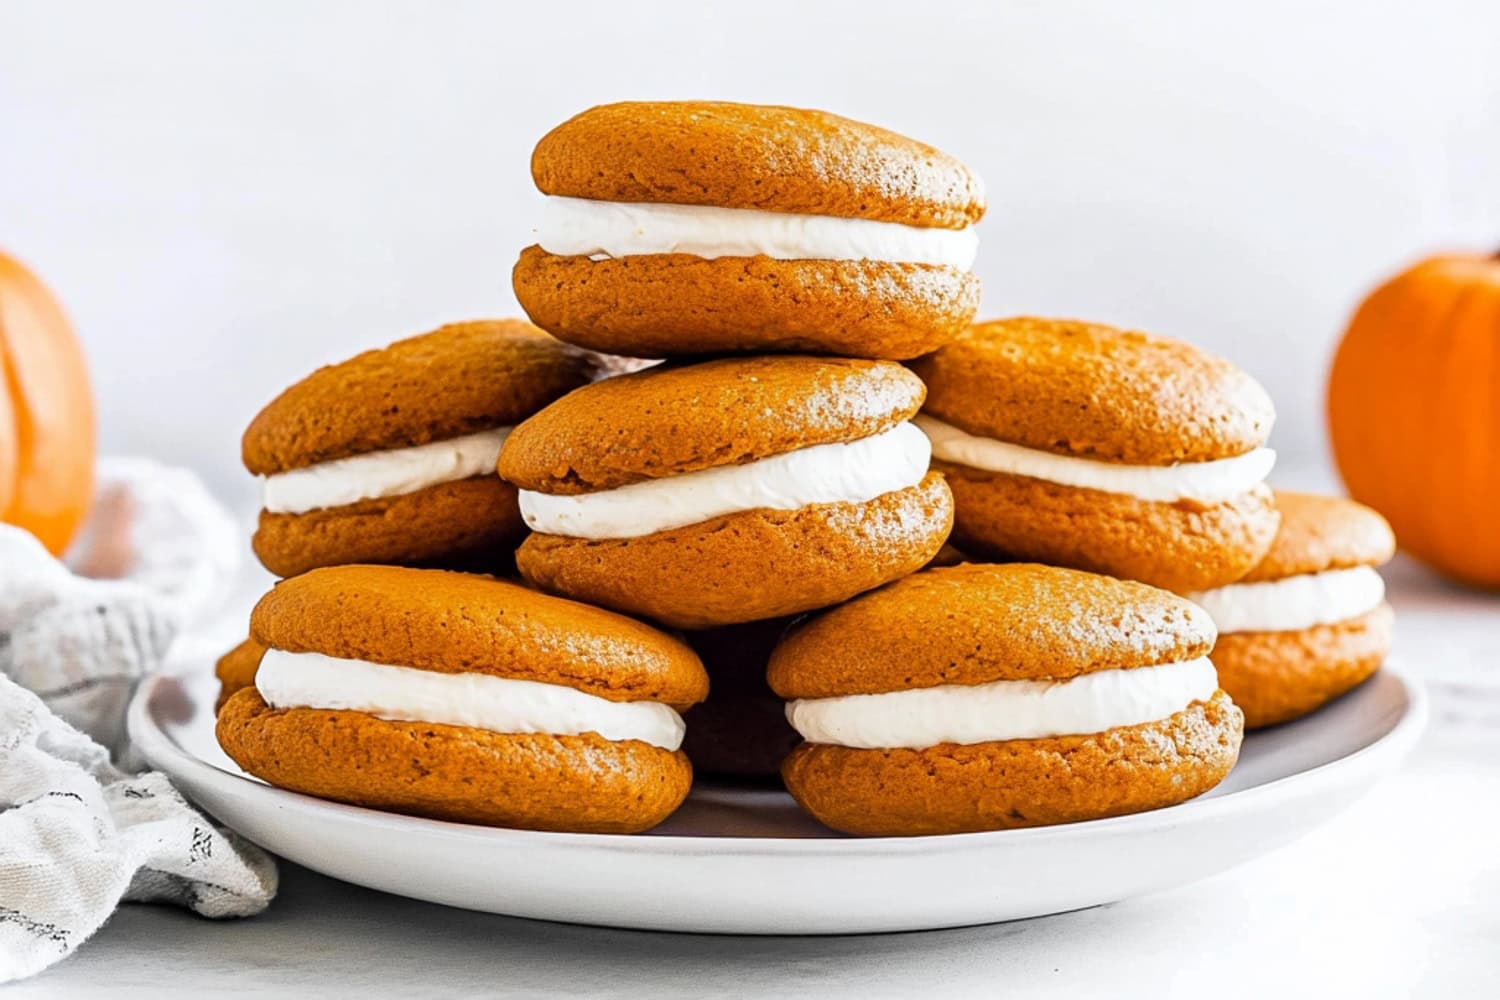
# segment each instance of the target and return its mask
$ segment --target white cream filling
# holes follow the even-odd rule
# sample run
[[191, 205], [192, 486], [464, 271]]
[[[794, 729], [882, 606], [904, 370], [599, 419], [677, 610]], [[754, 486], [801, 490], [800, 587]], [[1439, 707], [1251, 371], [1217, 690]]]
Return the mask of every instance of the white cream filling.
[[1098, 671], [1059, 681], [1013, 680], [974, 685], [948, 685], [904, 691], [791, 701], [785, 709], [789, 723], [809, 742], [863, 749], [896, 748], [921, 749], [944, 743], [967, 744], [1085, 734], [1161, 720], [1213, 695], [1218, 688], [1215, 668], [1205, 656], [1193, 660], [1156, 666]]
[[420, 722], [476, 728], [504, 734], [578, 735], [592, 732], [609, 741], [639, 740], [674, 752], [680, 747], [686, 727], [680, 715], [668, 705], [649, 701], [615, 702], [562, 685], [468, 673], [451, 674], [333, 657], [311, 652], [295, 653], [268, 648], [258, 668], [254, 685], [272, 708], [304, 708], [359, 711], [387, 720]]
[[575, 495], [553, 495], [523, 490], [519, 493], [519, 507], [526, 524], [539, 533], [594, 539], [634, 538], [752, 509], [795, 510], [812, 504], [842, 502], [859, 503], [920, 483], [929, 468], [930, 450], [926, 436], [909, 422], [879, 434], [851, 442], [817, 445], [739, 465], [711, 468], [591, 493]]
[[502, 444], [512, 428], [504, 427], [406, 448], [374, 452], [328, 461], [263, 478], [263, 509], [275, 513], [300, 514], [369, 500], [402, 495], [439, 484], [485, 474], [494, 474]]
[[1184, 595], [1207, 611], [1221, 634], [1242, 632], [1293, 631], [1342, 622], [1370, 612], [1383, 602], [1385, 594], [1383, 579], [1373, 567], [1363, 566], [1288, 577], [1279, 580], [1233, 584], [1211, 590]]
[[1185, 500], [1214, 503], [1233, 498], [1261, 484], [1274, 466], [1275, 451], [1264, 447], [1227, 459], [1162, 466], [1126, 465], [1051, 453], [990, 438], [973, 435], [928, 415], [919, 415], [915, 421], [932, 441], [932, 454], [937, 459], [985, 471], [1029, 477], [1067, 486], [1132, 496], [1145, 501], [1170, 502]]
[[535, 239], [548, 254], [606, 259], [652, 254], [686, 254], [702, 258], [766, 256], [777, 260], [867, 260], [900, 263], [946, 265], [965, 270], [972, 268], [979, 240], [971, 228], [952, 230], [870, 220], [710, 206], [614, 202], [554, 196], [546, 198]]

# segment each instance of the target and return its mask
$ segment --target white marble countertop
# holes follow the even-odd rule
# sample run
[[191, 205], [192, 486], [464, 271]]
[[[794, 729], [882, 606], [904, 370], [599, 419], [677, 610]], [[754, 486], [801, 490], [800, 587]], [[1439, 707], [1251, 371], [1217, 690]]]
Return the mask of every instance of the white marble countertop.
[[5, 992], [7, 997], [119, 998], [214, 994], [325, 997], [364, 995], [675, 997], [720, 996], [1080, 996], [1225, 997], [1281, 995], [1492, 997], [1500, 994], [1500, 746], [1500, 598], [1455, 589], [1400, 559], [1387, 573], [1398, 614], [1397, 653], [1404, 670], [1427, 681], [1434, 699], [1431, 728], [1408, 763], [1345, 813], [1297, 843], [1232, 871], [1178, 890], [1056, 917], [941, 932], [830, 938], [741, 938], [662, 934], [564, 926], [479, 914], [387, 896], [284, 865], [281, 895], [267, 913], [246, 921], [215, 924], [170, 907], [126, 906], [70, 960]]

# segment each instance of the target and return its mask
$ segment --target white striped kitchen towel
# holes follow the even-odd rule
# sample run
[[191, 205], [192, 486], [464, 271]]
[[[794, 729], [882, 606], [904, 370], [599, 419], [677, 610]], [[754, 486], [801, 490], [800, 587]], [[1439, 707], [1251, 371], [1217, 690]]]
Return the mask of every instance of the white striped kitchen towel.
[[277, 870], [266, 853], [215, 825], [185, 801], [160, 773], [132, 774], [117, 764], [129, 759], [124, 730], [125, 707], [139, 679], [161, 665], [176, 638], [223, 597], [235, 574], [239, 548], [234, 521], [190, 473], [140, 459], [102, 462], [98, 495], [88, 525], [65, 564], [51, 557], [30, 534], [0, 524], [0, 983], [33, 974], [71, 953], [107, 919], [121, 900], [178, 903], [208, 917], [248, 916], [264, 909], [276, 892]]

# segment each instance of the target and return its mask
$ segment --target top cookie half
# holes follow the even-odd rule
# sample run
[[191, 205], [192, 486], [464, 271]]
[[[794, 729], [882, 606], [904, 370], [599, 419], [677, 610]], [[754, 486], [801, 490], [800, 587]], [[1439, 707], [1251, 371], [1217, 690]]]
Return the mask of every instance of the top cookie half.
[[917, 226], [959, 229], [978, 221], [986, 208], [980, 177], [956, 159], [932, 147], [881, 128], [816, 110], [717, 102], [624, 102], [591, 108], [558, 126], [541, 139], [532, 156], [532, 177], [543, 194], [609, 201], [702, 205], [866, 219]]
[[601, 358], [557, 341], [525, 321], [506, 319], [454, 323], [318, 369], [284, 391], [256, 415], [242, 438], [242, 458], [247, 469], [255, 475], [272, 475], [328, 461], [379, 451], [416, 446], [519, 422], [561, 395], [588, 382], [600, 372]]
[[931, 687], [1022, 680], [1062, 681], [1093, 672], [1171, 664], [1208, 655], [1217, 634], [1209, 614], [1181, 597], [1144, 584], [1050, 566], [1018, 563], [1001, 565], [967, 564], [919, 572], [793, 626], [771, 656], [767, 682], [783, 699], [824, 698]]
[[952, 344], [910, 365], [929, 388], [924, 412], [967, 433], [1046, 452], [1112, 463], [1160, 466], [1211, 461], [1243, 455], [1265, 444], [1276, 416], [1269, 396], [1251, 376], [1230, 362], [1181, 341], [1081, 321], [1018, 317], [977, 324]]
[[1349, 499], [1277, 490], [1274, 501], [1281, 514], [1280, 527], [1266, 556], [1240, 581], [1246, 583], [1278, 580], [1288, 577], [1363, 566], [1377, 566], [1389, 560], [1394, 554], [1396, 541], [1389, 524], [1373, 509]]

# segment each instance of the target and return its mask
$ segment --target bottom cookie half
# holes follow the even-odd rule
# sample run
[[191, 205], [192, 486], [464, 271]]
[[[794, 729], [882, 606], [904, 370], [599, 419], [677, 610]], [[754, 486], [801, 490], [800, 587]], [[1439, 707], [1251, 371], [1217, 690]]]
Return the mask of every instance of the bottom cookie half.
[[1139, 812], [1179, 803], [1209, 790], [1226, 776], [1239, 756], [1244, 716], [1221, 689], [1208, 702], [1198, 702], [1163, 720], [1095, 734], [962, 745], [944, 744], [924, 749], [857, 749], [805, 743], [790, 755], [781, 771], [787, 788], [804, 808], [825, 825], [847, 833], [877, 837], [946, 834], [1059, 824]]
[[783, 616], [832, 605], [918, 570], [938, 552], [952, 527], [952, 497], [941, 476], [930, 472], [919, 485], [881, 495], [867, 502], [815, 504], [795, 510], [753, 509], [637, 538], [595, 540], [533, 533], [517, 552], [517, 565], [526, 579], [543, 590], [652, 619], [677, 628], [703, 628]]
[[255, 553], [268, 570], [284, 578], [325, 566], [359, 563], [395, 564], [503, 571], [513, 549], [526, 534], [515, 487], [492, 474], [439, 484], [409, 494], [298, 514], [262, 512], [252, 542]]
[[1391, 649], [1393, 613], [1389, 605], [1384, 604], [1364, 615], [1341, 622], [1296, 631], [1231, 633], [1220, 635], [1211, 656], [1222, 687], [1244, 711], [1247, 729], [1261, 728], [1302, 717], [1355, 687], [1376, 672]]
[[690, 789], [692, 772], [686, 755], [636, 741], [612, 742], [595, 735], [502, 734], [469, 728], [414, 722], [387, 721], [356, 711], [268, 708], [256, 690], [245, 689], [232, 696], [218, 716], [217, 733], [221, 746], [244, 770], [276, 786], [335, 801], [444, 820], [525, 829], [575, 832], [634, 833], [656, 826], [680, 805]]
[[599, 260], [583, 256], [555, 256], [535, 246], [524, 249], [512, 273], [516, 296], [532, 320], [565, 341], [611, 354], [651, 357], [687, 354], [794, 351], [868, 358], [908, 359], [933, 351], [961, 334], [979, 305], [980, 282], [973, 274], [952, 266], [875, 261], [775, 260], [765, 257], [723, 257], [707, 259], [685, 254], [654, 254]]
[[1262, 486], [1215, 505], [1152, 502], [1122, 495], [1061, 485], [1034, 478], [986, 472], [937, 461], [933, 466], [945, 473], [956, 502], [954, 542], [962, 548], [994, 557], [1035, 561], [1139, 581], [1178, 592], [1208, 589], [1236, 581], [1255, 565], [1273, 541], [1280, 520], [1269, 489]]

